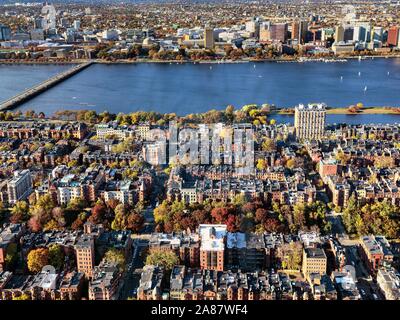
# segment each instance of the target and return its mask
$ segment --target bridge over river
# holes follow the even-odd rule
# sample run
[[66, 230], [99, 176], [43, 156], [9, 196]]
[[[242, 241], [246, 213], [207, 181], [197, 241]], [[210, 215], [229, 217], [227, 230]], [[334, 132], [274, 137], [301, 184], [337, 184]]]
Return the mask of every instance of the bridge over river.
[[90, 66], [94, 62], [85, 62], [87, 63], [80, 64], [73, 67], [46, 80], [41, 83], [30, 88], [4, 101], [0, 103], [0, 111], [9, 110], [13, 109], [43, 92], [53, 87], [59, 83], [69, 78]]

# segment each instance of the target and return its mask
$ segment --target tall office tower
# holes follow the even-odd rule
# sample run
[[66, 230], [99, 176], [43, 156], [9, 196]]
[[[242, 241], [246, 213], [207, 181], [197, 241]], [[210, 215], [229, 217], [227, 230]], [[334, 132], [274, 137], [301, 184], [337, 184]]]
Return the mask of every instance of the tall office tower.
[[251, 36], [257, 38], [259, 37], [260, 27], [259, 22], [255, 20], [250, 20], [252, 21], [247, 21], [245, 25], [245, 28], [247, 32], [251, 33]]
[[294, 40], [298, 40], [300, 44], [301, 42], [302, 44], [306, 43], [307, 39], [308, 26], [308, 22], [306, 21], [296, 21], [292, 23], [291, 39]]
[[25, 200], [29, 196], [32, 191], [32, 179], [31, 174], [29, 170], [25, 170], [19, 171], [14, 172], [14, 177], [8, 181], [7, 187], [8, 199], [9, 204], [14, 204], [20, 200]]
[[303, 139], [310, 140], [323, 138], [325, 130], [326, 108], [326, 104], [309, 104], [307, 107], [302, 104], [295, 107], [295, 129], [296, 137], [301, 140]]
[[43, 19], [40, 17], [35, 17], [33, 21], [33, 28], [36, 29], [42, 29], [43, 25]]
[[355, 25], [354, 29], [354, 33], [353, 38], [354, 41], [365, 42], [370, 42], [371, 38], [371, 26], [369, 22], [359, 22]]
[[359, 26], [354, 26], [353, 37], [353, 41], [357, 41], [356, 42], [360, 41], [360, 39], [361, 27]]
[[81, 25], [81, 24], [80, 20], [74, 20], [73, 24], [73, 28], [76, 30], [79, 30]]
[[43, 29], [47, 30], [56, 28], [56, 15], [57, 15], [55, 7], [52, 5], [47, 5], [47, 4], [42, 8], [43, 20]]
[[295, 20], [292, 24], [291, 29], [291, 39], [294, 40], [299, 40], [299, 33], [300, 23], [296, 21]]
[[346, 26], [344, 29], [344, 41], [352, 41], [354, 36], [354, 28], [351, 26]]
[[371, 36], [372, 40], [378, 41], [382, 41], [383, 39], [383, 28], [381, 27], [373, 27], [373, 33], [372, 31], [373, 36], [372, 37]]
[[4, 25], [0, 25], [0, 41], [7, 41], [11, 39], [11, 29], [8, 27]]
[[201, 241], [200, 252], [200, 265], [201, 269], [206, 269], [210, 270], [223, 271], [224, 267], [224, 253], [226, 237], [227, 232], [226, 225], [221, 225], [203, 224], [199, 226], [199, 232]]
[[214, 47], [214, 32], [213, 28], [209, 27], [210, 26], [205, 26], [204, 31], [204, 47], [209, 49], [213, 49]]
[[365, 30], [366, 30], [365, 33], [365, 40], [363, 41], [367, 42], [370, 42], [372, 38], [372, 28], [370, 24], [368, 25], [366, 25]]
[[76, 259], [77, 267], [78, 272], [84, 273], [87, 278], [92, 277], [93, 273], [93, 269], [95, 265], [95, 253], [94, 240], [92, 236], [86, 235], [82, 235], [78, 240], [75, 246]]
[[344, 41], [344, 30], [343, 26], [336, 26], [335, 31], [335, 41], [336, 43]]
[[287, 37], [288, 25], [285, 23], [279, 23], [277, 24], [271, 24], [270, 29], [270, 39], [273, 40], [279, 41], [283, 43], [286, 41]]
[[399, 45], [399, 40], [400, 36], [399, 27], [397, 26], [393, 26], [389, 28], [388, 33], [387, 44], [392, 47], [398, 47]]
[[69, 28], [70, 26], [69, 20], [65, 18], [61, 18], [60, 21], [60, 23], [61, 27], [65, 28]]
[[270, 22], [265, 22], [260, 25], [259, 37], [259, 41], [261, 42], [265, 42], [271, 40], [270, 37], [270, 29], [269, 31], [270, 26]]

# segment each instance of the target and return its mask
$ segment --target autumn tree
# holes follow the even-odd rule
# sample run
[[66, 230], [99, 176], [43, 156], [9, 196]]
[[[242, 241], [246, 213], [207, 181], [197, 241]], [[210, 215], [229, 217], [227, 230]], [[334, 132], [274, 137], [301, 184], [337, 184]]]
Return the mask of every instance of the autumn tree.
[[49, 250], [46, 248], [38, 248], [30, 251], [27, 257], [27, 262], [29, 271], [36, 273], [40, 272], [44, 266], [48, 265], [49, 259]]
[[20, 223], [27, 220], [29, 216], [29, 206], [27, 202], [25, 201], [17, 201], [11, 210], [11, 214], [10, 221], [13, 223]]
[[281, 262], [282, 266], [283, 269], [294, 270], [300, 270], [301, 266], [302, 258], [302, 248], [301, 244], [293, 242], [289, 244], [284, 245], [283, 252], [284, 250], [284, 255]]
[[105, 218], [106, 212], [106, 207], [103, 205], [99, 203], [96, 203], [94, 207], [93, 207], [91, 211], [91, 215], [88, 219], [88, 221], [94, 224], [98, 224], [102, 223]]

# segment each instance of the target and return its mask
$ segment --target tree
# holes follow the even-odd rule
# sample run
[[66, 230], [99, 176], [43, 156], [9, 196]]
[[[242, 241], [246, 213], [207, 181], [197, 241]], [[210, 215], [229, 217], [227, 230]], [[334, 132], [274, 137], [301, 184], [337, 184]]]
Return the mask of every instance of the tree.
[[49, 250], [46, 248], [38, 248], [30, 251], [27, 257], [27, 262], [29, 271], [36, 273], [40, 272], [44, 266], [48, 265], [49, 257]]
[[263, 151], [270, 152], [276, 149], [276, 145], [273, 139], [268, 138], [264, 138], [264, 141], [262, 143], [262, 147], [261, 147]]
[[354, 232], [354, 229], [353, 218], [357, 213], [359, 210], [358, 204], [354, 196], [354, 195], [349, 198], [347, 207], [343, 211], [342, 218], [343, 224], [346, 230], [350, 234]]
[[288, 159], [286, 162], [286, 167], [290, 169], [293, 169], [295, 167], [296, 163], [295, 159], [291, 158], [292, 159]]
[[267, 218], [264, 223], [264, 230], [268, 232], [278, 232], [278, 231], [280, 227], [280, 223], [278, 219], [274, 218]]
[[99, 224], [103, 222], [106, 212], [106, 208], [101, 204], [100, 203], [96, 203], [94, 207], [93, 207], [91, 211], [91, 215], [88, 220], [90, 222], [94, 224]]
[[[53, 219], [52, 219], [48, 222], [47, 222], [43, 229], [44, 231], [55, 230], [59, 230], [60, 228], [57, 222]], [[35, 229], [34, 227], [33, 229]]]
[[115, 209], [115, 216], [113, 222], [112, 220], [111, 228], [114, 230], [125, 230], [126, 228], [126, 210], [124, 205], [123, 204], [119, 204]]
[[7, 248], [5, 260], [5, 262], [8, 268], [12, 268], [15, 264], [16, 263], [18, 258], [17, 245], [16, 243], [10, 243]]
[[158, 207], [154, 209], [154, 218], [156, 223], [165, 222], [167, 222], [168, 221], [170, 216], [171, 216], [171, 212], [170, 207], [167, 201], [165, 199]]
[[219, 208], [216, 208], [212, 209], [211, 214], [211, 215], [217, 223], [226, 223], [226, 221], [230, 212], [229, 208], [223, 207]]
[[127, 228], [135, 233], [137, 233], [143, 228], [144, 222], [145, 220], [143, 215], [139, 213], [133, 212], [131, 213], [130, 213], [127, 219]]
[[22, 295], [13, 297], [12, 300], [18, 301], [19, 300], [31, 300], [31, 298], [28, 294], [24, 293]]
[[71, 228], [74, 230], [78, 230], [83, 228], [84, 222], [80, 217], [77, 217], [75, 221], [72, 223]]
[[29, 206], [27, 202], [25, 201], [17, 201], [14, 206], [11, 210], [11, 215], [10, 219], [12, 223], [19, 223], [27, 220], [29, 211]]
[[256, 210], [255, 219], [256, 222], [258, 223], [262, 223], [267, 219], [268, 215], [268, 214], [267, 210], [263, 209], [264, 208], [260, 208]]
[[268, 167], [268, 165], [265, 159], [258, 159], [257, 162], [256, 166], [257, 170], [261, 171], [267, 169]]
[[299, 243], [292, 242], [288, 245], [286, 245], [285, 251], [286, 253], [282, 261], [282, 267], [285, 269], [294, 270], [298, 270], [301, 268], [302, 256], [302, 247]]
[[57, 269], [61, 269], [64, 263], [64, 255], [65, 257], [63, 250], [61, 246], [57, 244], [54, 244], [50, 246], [48, 252], [48, 258], [49, 264], [53, 266]]
[[122, 251], [114, 248], [110, 248], [105, 254], [104, 259], [108, 262], [117, 264], [121, 271], [123, 271], [125, 267], [125, 259], [124, 255]]
[[297, 228], [297, 229], [301, 229], [304, 227], [305, 223], [305, 206], [302, 204], [298, 204], [293, 207], [293, 222]]
[[171, 251], [165, 251], [157, 250], [153, 249], [152, 251], [151, 249], [146, 259], [146, 265], [153, 265], [162, 266], [167, 270], [171, 270], [175, 265], [179, 264], [179, 259], [175, 252]]

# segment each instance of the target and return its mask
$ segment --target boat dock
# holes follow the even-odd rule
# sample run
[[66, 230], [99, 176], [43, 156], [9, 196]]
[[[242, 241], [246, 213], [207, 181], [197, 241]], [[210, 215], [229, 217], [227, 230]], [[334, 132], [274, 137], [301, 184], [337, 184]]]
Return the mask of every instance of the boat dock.
[[94, 62], [85, 62], [87, 63], [80, 64], [73, 67], [46, 80], [41, 83], [30, 88], [4, 101], [0, 103], [0, 111], [11, 110], [49, 89], [53, 87], [59, 83], [69, 78], [90, 66]]

